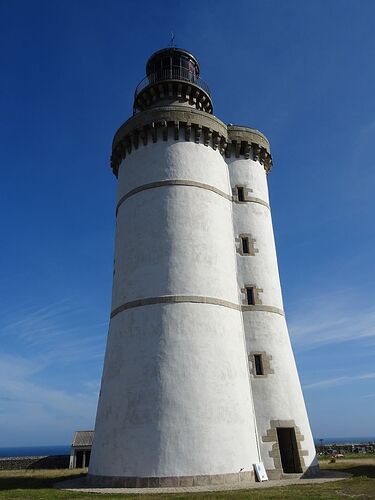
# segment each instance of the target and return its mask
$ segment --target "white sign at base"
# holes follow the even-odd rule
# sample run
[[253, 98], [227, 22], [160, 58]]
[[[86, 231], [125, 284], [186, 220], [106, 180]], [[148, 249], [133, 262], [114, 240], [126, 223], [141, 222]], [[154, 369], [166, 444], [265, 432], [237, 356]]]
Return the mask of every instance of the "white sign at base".
[[253, 465], [258, 481], [262, 482], [263, 481], [268, 481], [268, 477], [263, 463], [261, 462], [259, 463], [257, 463], [253, 464]]

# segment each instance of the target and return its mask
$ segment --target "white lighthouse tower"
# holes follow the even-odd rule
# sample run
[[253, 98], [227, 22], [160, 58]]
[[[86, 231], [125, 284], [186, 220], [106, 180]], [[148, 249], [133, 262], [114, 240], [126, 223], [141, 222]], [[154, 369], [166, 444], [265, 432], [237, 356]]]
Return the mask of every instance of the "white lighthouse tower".
[[213, 108], [209, 90], [201, 79], [198, 61], [186, 50], [170, 47], [154, 53], [146, 65], [146, 77], [136, 88], [133, 115], [116, 133], [113, 142], [112, 169], [118, 180], [116, 240], [111, 317], [88, 481], [95, 485], [132, 487], [183, 486], [232, 483], [253, 480], [253, 464], [263, 461], [271, 478], [290, 473], [310, 473], [316, 470], [315, 451], [284, 316], [268, 196], [266, 176], [272, 164], [268, 140], [258, 131], [245, 127], [227, 126], [212, 114]]

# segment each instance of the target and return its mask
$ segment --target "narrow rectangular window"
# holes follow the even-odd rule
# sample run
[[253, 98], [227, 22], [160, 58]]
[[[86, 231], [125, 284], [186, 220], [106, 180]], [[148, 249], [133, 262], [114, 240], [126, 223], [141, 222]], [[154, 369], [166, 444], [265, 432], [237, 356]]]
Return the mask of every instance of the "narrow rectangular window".
[[244, 188], [242, 187], [237, 187], [237, 189], [238, 201], [242, 202], [245, 201], [244, 196]]
[[254, 287], [246, 287], [247, 304], [250, 305], [255, 305]]
[[256, 375], [262, 375], [264, 374], [263, 370], [262, 355], [260, 354], [254, 354], [254, 358], [255, 372]]
[[242, 245], [242, 253], [245, 254], [249, 254], [249, 241], [247, 237], [241, 237]]

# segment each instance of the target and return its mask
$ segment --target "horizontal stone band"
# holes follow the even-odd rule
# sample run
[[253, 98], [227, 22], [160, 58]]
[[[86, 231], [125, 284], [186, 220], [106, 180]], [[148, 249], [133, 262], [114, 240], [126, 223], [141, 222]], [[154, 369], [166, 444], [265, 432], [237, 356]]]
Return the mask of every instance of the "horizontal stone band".
[[260, 305], [248, 305], [244, 306], [228, 301], [212, 297], [189, 295], [164, 295], [166, 296], [149, 297], [127, 302], [116, 308], [111, 313], [111, 318], [124, 311], [129, 309], [151, 305], [160, 304], [191, 303], [217, 305], [240, 311], [265, 311], [279, 314], [284, 316], [284, 312], [282, 310], [272, 306]]
[[[157, 181], [139, 186], [130, 191], [121, 197], [116, 207], [116, 216], [121, 205], [129, 198], [134, 195], [146, 190], [162, 187], [171, 186], [184, 186], [193, 187], [210, 191], [224, 198], [229, 201], [234, 201], [233, 196], [229, 195], [213, 186], [207, 184], [194, 181], [184, 180], [164, 180], [162, 181]], [[268, 203], [258, 198], [253, 197], [249, 197], [246, 201], [260, 204], [269, 208], [270, 208]]]
[[279, 308], [273, 306], [263, 305], [258, 304], [256, 305], [242, 305], [240, 309], [244, 312], [253, 311], [262, 311], [274, 313], [284, 316], [285, 316], [285, 314], [283, 310]]
[[264, 206], [270, 209], [270, 205], [266, 202], [263, 200], [259, 198], [249, 196], [245, 202], [239, 202], [236, 200], [232, 200], [234, 201], [242, 204], [247, 202], [252, 203], [256, 203]]
[[115, 488], [153, 488], [182, 487], [203, 486], [212, 485], [235, 484], [255, 481], [254, 471], [242, 471], [237, 473], [216, 474], [212, 475], [186, 476], [141, 477], [102, 476], [89, 474], [83, 479], [83, 486], [94, 488], [98, 487]]

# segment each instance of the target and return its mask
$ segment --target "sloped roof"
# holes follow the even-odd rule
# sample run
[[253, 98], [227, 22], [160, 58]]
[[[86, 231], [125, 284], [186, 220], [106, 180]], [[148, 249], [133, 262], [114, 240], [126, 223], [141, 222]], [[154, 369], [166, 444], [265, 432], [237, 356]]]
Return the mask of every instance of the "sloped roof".
[[74, 435], [72, 445], [73, 447], [84, 446], [92, 446], [94, 431], [76, 431]]

